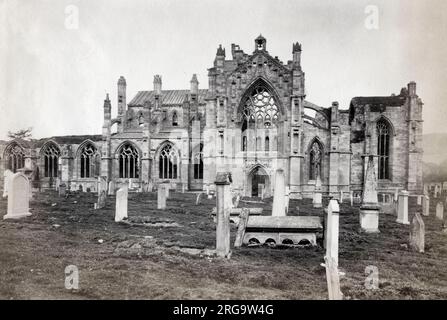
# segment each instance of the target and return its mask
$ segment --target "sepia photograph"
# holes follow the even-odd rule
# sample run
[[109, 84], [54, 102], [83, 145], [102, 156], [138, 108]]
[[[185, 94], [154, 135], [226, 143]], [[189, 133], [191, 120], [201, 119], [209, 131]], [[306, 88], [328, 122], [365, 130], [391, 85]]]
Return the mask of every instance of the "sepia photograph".
[[161, 319], [259, 316], [271, 319], [285, 312], [277, 302], [306, 300], [447, 300], [447, 88], [447, 1], [438, 0], [283, 0], [213, 1], [201, 0], [0, 0], [0, 300], [139, 300], [164, 302]]

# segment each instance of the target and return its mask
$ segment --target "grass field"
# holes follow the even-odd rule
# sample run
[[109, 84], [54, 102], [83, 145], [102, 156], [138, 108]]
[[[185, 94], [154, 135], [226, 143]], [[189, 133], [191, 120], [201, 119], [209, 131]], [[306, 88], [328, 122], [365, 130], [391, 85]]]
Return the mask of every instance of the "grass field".
[[[234, 249], [230, 260], [217, 259], [211, 254], [215, 244], [215, 226], [210, 214], [216, 199], [204, 199], [199, 207], [195, 205], [196, 194], [171, 192], [167, 211], [156, 210], [156, 194], [129, 194], [129, 223], [114, 223], [115, 198], [110, 196], [104, 209], [92, 210], [97, 197], [91, 193], [73, 194], [67, 198], [59, 198], [55, 192], [38, 193], [30, 204], [33, 215], [18, 221], [0, 220], [0, 299], [327, 299], [325, 270], [322, 266], [324, 251], [322, 247], [276, 248], [262, 247]], [[426, 253], [416, 253], [408, 249], [409, 226], [397, 224], [393, 215], [380, 214], [380, 234], [364, 234], [359, 232], [358, 208], [342, 204], [340, 219], [340, 269], [346, 274], [341, 279], [341, 288], [346, 299], [447, 299], [447, 233], [442, 232], [442, 224], [433, 215], [424, 218], [426, 226]], [[299, 206], [301, 215], [324, 215], [322, 210], [313, 209], [310, 200], [291, 200], [291, 215], [297, 214], [295, 208]], [[65, 289], [65, 267], [73, 264], [79, 269], [79, 290]], [[379, 272], [379, 290], [368, 290], [365, 286], [365, 267], [375, 265]], [[270, 214], [271, 203], [270, 199], [261, 205], [241, 202], [239, 206], [262, 206], [266, 215]], [[6, 214], [6, 199], [0, 199], [0, 216]], [[410, 199], [410, 219], [418, 208]], [[237, 229], [232, 226], [232, 243]]]

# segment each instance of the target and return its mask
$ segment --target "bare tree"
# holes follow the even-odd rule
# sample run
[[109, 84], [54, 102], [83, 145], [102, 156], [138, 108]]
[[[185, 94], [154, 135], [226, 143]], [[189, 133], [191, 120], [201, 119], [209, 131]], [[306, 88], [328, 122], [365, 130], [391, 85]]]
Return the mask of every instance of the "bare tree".
[[22, 129], [15, 132], [8, 131], [8, 137], [12, 139], [21, 138], [19, 139], [29, 140], [32, 136], [32, 127], [30, 127], [26, 129]]

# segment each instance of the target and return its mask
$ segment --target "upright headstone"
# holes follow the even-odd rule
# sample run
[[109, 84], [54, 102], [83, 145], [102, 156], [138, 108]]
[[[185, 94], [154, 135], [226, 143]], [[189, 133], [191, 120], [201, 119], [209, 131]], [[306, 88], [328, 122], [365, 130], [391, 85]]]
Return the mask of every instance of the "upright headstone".
[[290, 198], [290, 187], [288, 186], [286, 186], [285, 191], [285, 209], [286, 215], [288, 214]]
[[340, 289], [340, 281], [338, 268], [333, 258], [327, 257], [325, 257], [325, 263], [327, 283], [329, 300], [342, 300], [343, 296], [343, 295]]
[[316, 180], [314, 193], [313, 196], [313, 208], [322, 208], [322, 183], [320, 177], [318, 176]]
[[61, 181], [59, 177], [57, 177], [56, 180], [56, 184], [55, 188], [56, 186], [56, 191], [59, 191], [59, 186], [60, 188]]
[[248, 222], [249, 214], [249, 209], [247, 208], [242, 208], [242, 210], [240, 214], [240, 216], [236, 238], [234, 244], [235, 247], [240, 247], [242, 244], [245, 233], [246, 226]]
[[98, 200], [97, 202], [96, 209], [100, 209], [105, 207], [106, 203], [106, 190], [101, 190], [101, 191], [98, 196]]
[[422, 214], [425, 216], [429, 216], [430, 206], [430, 199], [428, 195], [424, 195], [422, 201]]
[[373, 156], [369, 156], [365, 178], [362, 197], [362, 203], [360, 209], [360, 225], [362, 230], [369, 233], [374, 233], [379, 232], [378, 226], [379, 224], [379, 210], [377, 190], [377, 182], [375, 174], [374, 165], [374, 161]]
[[29, 210], [30, 184], [28, 178], [24, 174], [20, 173], [15, 173], [10, 178], [10, 182], [8, 188], [8, 201], [7, 214], [2, 218], [7, 219], [16, 219], [32, 215]]
[[228, 257], [229, 259], [230, 253], [230, 209], [232, 209], [227, 206], [228, 202], [226, 198], [231, 194], [226, 190], [230, 188], [230, 184], [232, 181], [231, 177], [231, 173], [225, 172], [219, 172], [216, 177], [216, 181], [215, 181], [217, 197], [216, 204], [217, 212], [216, 217], [217, 221], [216, 232], [216, 253], [218, 257]]
[[397, 202], [398, 200], [399, 192], [399, 188], [395, 188], [394, 197], [394, 202]]
[[397, 218], [396, 222], [403, 224], [409, 224], [408, 217], [408, 198], [409, 194], [407, 190], [402, 190], [398, 196], [398, 203]]
[[331, 199], [326, 211], [327, 216], [326, 217], [326, 234], [325, 238], [326, 256], [334, 259], [335, 265], [338, 266], [339, 239], [339, 214], [340, 210], [339, 208], [339, 204], [337, 200]]
[[412, 223], [410, 231], [410, 247], [414, 250], [418, 252], [423, 253], [425, 249], [425, 225], [423, 220], [420, 214], [416, 213], [412, 221]]
[[166, 209], [166, 198], [167, 194], [166, 189], [166, 184], [162, 183], [161, 182], [158, 186], [157, 195], [157, 209], [163, 210]]
[[436, 218], [440, 219], [441, 220], [445, 219], [444, 218], [444, 205], [442, 201], [440, 201], [437, 203], [436, 210]]
[[65, 197], [66, 195], [66, 191], [67, 187], [65, 183], [61, 183], [59, 186], [58, 191], [58, 195], [61, 197]]
[[239, 192], [236, 196], [236, 198], [234, 204], [234, 208], [237, 208], [239, 204], [240, 200], [240, 195]]
[[3, 197], [7, 197], [8, 196], [8, 192], [9, 186], [11, 182], [11, 179], [14, 173], [11, 170], [7, 169], [4, 173], [4, 184], [3, 193]]
[[276, 169], [274, 196], [273, 201], [272, 216], [286, 216], [285, 197], [285, 181], [284, 172], [282, 169], [278, 169], [277, 171]]
[[344, 195], [343, 190], [340, 190], [340, 204], [343, 203], [343, 199]]
[[262, 199], [263, 198], [263, 194], [265, 185], [263, 184], [258, 184], [258, 197]]
[[351, 208], [353, 206], [354, 202], [354, 198], [353, 191], [350, 191], [350, 200]]
[[125, 185], [116, 192], [116, 205], [115, 218], [115, 222], [119, 222], [128, 217], [128, 189], [127, 185]]
[[115, 193], [115, 183], [112, 179], [110, 182], [109, 180], [108, 187], [108, 195], [114, 195]]

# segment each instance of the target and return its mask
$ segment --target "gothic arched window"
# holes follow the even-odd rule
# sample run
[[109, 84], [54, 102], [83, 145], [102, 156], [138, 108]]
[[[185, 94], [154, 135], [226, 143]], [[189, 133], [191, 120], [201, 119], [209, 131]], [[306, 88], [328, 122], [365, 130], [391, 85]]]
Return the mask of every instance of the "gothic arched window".
[[60, 151], [58, 147], [53, 143], [48, 143], [44, 148], [42, 152], [42, 154], [44, 161], [44, 177], [54, 178], [58, 177], [58, 162], [60, 154]]
[[270, 140], [268, 136], [266, 137], [265, 138], [265, 151], [268, 152], [269, 152], [270, 148]]
[[242, 136], [242, 151], [247, 151], [247, 138], [244, 134], [244, 136]]
[[378, 147], [377, 151], [378, 155], [378, 179], [390, 179], [390, 169], [389, 171], [390, 163], [390, 135], [391, 131], [388, 124], [383, 120], [377, 121], [377, 143]]
[[278, 105], [274, 98], [266, 88], [262, 86], [257, 86], [253, 91], [250, 96], [246, 100], [243, 109], [242, 113], [245, 119], [243, 120], [246, 121], [256, 123], [256, 126], [263, 126], [267, 128], [271, 127], [271, 125], [277, 122], [279, 114], [279, 110]]
[[309, 179], [312, 180], [316, 180], [319, 176], [321, 180], [321, 176], [322, 158], [323, 154], [321, 146], [317, 141], [314, 141], [311, 146], [310, 151], [310, 155], [309, 159], [310, 163], [309, 168]]
[[200, 151], [194, 155], [193, 163], [194, 165], [194, 179], [203, 179], [203, 154], [202, 150], [203, 146], [201, 144], [200, 147]]
[[5, 152], [5, 154], [6, 168], [10, 170], [15, 173], [18, 169], [23, 168], [25, 165], [25, 154], [23, 149], [16, 143], [11, 143], [7, 148]]
[[164, 146], [160, 153], [159, 160], [159, 179], [177, 179], [178, 173], [178, 156], [176, 152], [171, 144], [166, 144], [168, 145]]
[[172, 117], [172, 126], [178, 126], [178, 118], [177, 113], [178, 112], [174, 111]]
[[83, 178], [88, 178], [100, 175], [99, 174], [99, 155], [94, 145], [88, 142], [80, 151], [79, 159], [79, 163], [80, 177]]
[[119, 154], [119, 178], [139, 178], [139, 153], [137, 149], [130, 143], [125, 143], [121, 148]]

